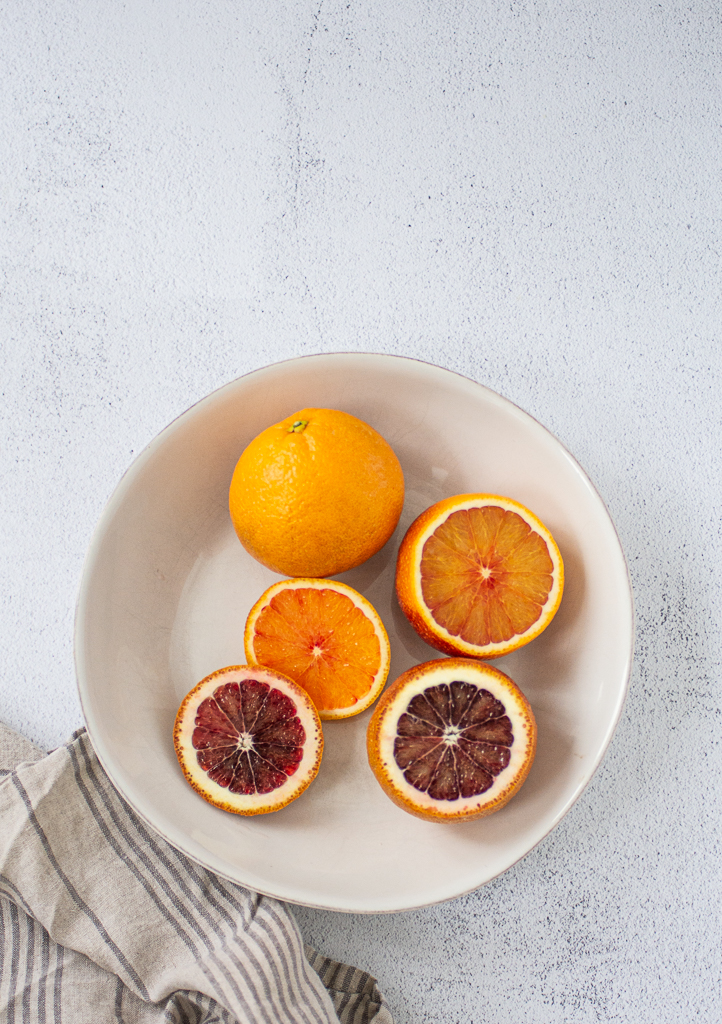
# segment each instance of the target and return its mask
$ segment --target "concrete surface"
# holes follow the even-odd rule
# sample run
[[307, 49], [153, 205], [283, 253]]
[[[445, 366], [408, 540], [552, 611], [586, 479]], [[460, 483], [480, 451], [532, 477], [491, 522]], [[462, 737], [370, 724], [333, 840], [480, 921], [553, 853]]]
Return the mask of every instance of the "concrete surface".
[[595, 481], [618, 527], [633, 578], [638, 642], [630, 695], [613, 744], [588, 790], [560, 826], [517, 866], [482, 890], [455, 902], [408, 914], [362, 917], [298, 910], [305, 937], [327, 953], [375, 972], [399, 1024], [720, 1021], [720, 980], [720, 492], [721, 20], [716, 3], [547, 2], [227, 0], [8, 0], [0, 36], [2, 231], [2, 488], [0, 717], [46, 749], [63, 741], [81, 722], [72, 661], [73, 612], [83, 557], [100, 511], [133, 456], [186, 407], [222, 383], [261, 365], [303, 353], [354, 350], [412, 355], [458, 371], [499, 391], [538, 418], [565, 443]]

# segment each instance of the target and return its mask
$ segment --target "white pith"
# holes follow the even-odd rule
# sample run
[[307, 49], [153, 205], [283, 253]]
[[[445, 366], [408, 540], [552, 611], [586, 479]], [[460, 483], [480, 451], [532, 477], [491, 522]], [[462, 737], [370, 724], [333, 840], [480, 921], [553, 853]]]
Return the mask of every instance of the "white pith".
[[[176, 747], [180, 763], [190, 781], [214, 803], [227, 805], [231, 809], [247, 812], [270, 804], [280, 806], [293, 800], [309, 783], [309, 772], [317, 762], [322, 739], [320, 727], [317, 722], [315, 709], [307, 695], [282, 677], [259, 666], [249, 667], [237, 667], [215, 674], [202, 682], [188, 697], [183, 719], [176, 731], [178, 742]], [[266, 794], [235, 794], [213, 781], [199, 765], [192, 740], [197, 710], [201, 703], [213, 694], [218, 687], [234, 682], [243, 682], [250, 679], [257, 680], [283, 692], [293, 700], [306, 734], [302, 759], [295, 772], [278, 788]], [[243, 733], [240, 741], [249, 734]]]
[[[474, 656], [482, 649], [485, 656], [501, 655], [517, 645], [520, 638], [538, 633], [546, 608], [554, 608], [558, 603], [561, 588], [563, 584], [563, 575], [561, 558], [556, 544], [546, 527], [536, 516], [523, 506], [513, 500], [494, 496], [476, 496], [433, 518], [416, 542], [414, 562], [412, 567], [414, 588], [419, 598], [418, 610], [430, 631], [451, 644], [460, 652]], [[455, 512], [484, 507], [498, 507], [516, 513], [532, 530], [543, 538], [553, 565], [552, 585], [539, 617], [528, 629], [503, 641], [487, 644], [482, 647], [469, 643], [459, 636], [451, 633], [431, 616], [423, 599], [421, 564], [424, 546], [432, 534]], [[489, 569], [482, 568], [482, 576], [486, 579], [491, 574]]]
[[[490, 804], [511, 785], [526, 762], [533, 742], [532, 728], [528, 720], [528, 711], [517, 695], [514, 684], [491, 666], [467, 664], [463, 667], [442, 665], [413, 679], [397, 694], [384, 711], [379, 732], [379, 751], [381, 760], [391, 783], [405, 800], [419, 810], [430, 810], [456, 817]], [[431, 687], [455, 681], [469, 682], [487, 690], [504, 705], [506, 713], [511, 721], [514, 740], [510, 752], [510, 763], [494, 779], [492, 786], [483, 793], [472, 797], [453, 800], [437, 800], [407, 782], [394, 757], [394, 747], [399, 719], [406, 711], [412, 698]]]
[[[299, 589], [332, 590], [349, 598], [371, 623], [379, 642], [380, 656], [380, 664], [368, 693], [366, 697], [347, 707], [331, 710], [323, 710], [319, 712], [324, 720], [329, 720], [348, 717], [350, 713], [359, 713], [369, 707], [378, 696], [387, 679], [390, 665], [390, 646], [387, 633], [380, 616], [368, 600], [348, 585], [333, 580], [298, 578], [293, 580], [280, 581], [268, 588], [251, 610], [245, 629], [246, 656], [250, 662], [256, 663], [253, 641], [257, 620], [275, 596], [282, 591]], [[322, 654], [321, 648], [315, 647], [312, 652], [316, 658]]]

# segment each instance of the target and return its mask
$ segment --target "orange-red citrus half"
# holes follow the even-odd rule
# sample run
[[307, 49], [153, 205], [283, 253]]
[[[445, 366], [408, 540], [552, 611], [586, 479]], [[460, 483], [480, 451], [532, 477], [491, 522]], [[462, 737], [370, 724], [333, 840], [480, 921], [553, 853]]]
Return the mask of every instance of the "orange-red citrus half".
[[390, 652], [388, 637], [381, 618], [370, 603], [352, 588], [340, 582], [310, 578], [281, 581], [268, 588], [251, 610], [246, 623], [244, 639], [246, 656], [250, 663], [263, 665], [289, 676], [309, 694], [322, 719], [344, 718], [357, 714], [370, 706], [384, 687], [389, 670]]
[[510, 498], [485, 494], [465, 494], [444, 499], [423, 512], [408, 529], [399, 550], [395, 585], [401, 608], [422, 639], [446, 654], [492, 659], [510, 653], [538, 636], [549, 625], [559, 606], [563, 592], [564, 570], [560, 552], [549, 530], [531, 511]]
[[381, 697], [366, 732], [369, 764], [385, 793], [402, 809], [425, 820], [455, 822], [483, 817], [503, 807], [520, 788], [528, 773], [535, 755], [537, 730], [533, 713], [525, 697], [509, 677], [497, 669], [477, 660], [446, 657], [419, 665], [402, 674]]
[[184, 699], [177, 714], [174, 731], [174, 743], [179, 763], [188, 782], [206, 801], [224, 810], [243, 815], [256, 815], [278, 810], [297, 798], [316, 777], [324, 745], [318, 713], [306, 693], [291, 680], [276, 672], [257, 666], [229, 666], [203, 679]]

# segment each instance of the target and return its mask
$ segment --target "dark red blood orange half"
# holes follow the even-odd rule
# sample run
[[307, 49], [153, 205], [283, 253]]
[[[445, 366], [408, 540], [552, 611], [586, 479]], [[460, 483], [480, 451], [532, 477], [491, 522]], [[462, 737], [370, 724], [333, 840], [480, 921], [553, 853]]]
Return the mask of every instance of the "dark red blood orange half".
[[530, 769], [536, 749], [536, 722], [526, 698], [506, 674], [475, 659], [447, 658], [424, 663], [407, 671], [382, 695], [368, 726], [367, 747], [370, 766], [386, 794], [402, 809], [423, 819], [438, 821], [462, 821], [485, 816], [503, 807], [522, 785]]
[[279, 673], [257, 666], [231, 666], [219, 670], [202, 680], [184, 699], [177, 714], [174, 731], [174, 744], [180, 765], [189, 784], [208, 802], [226, 811], [243, 815], [263, 814], [281, 809], [301, 794], [316, 776], [322, 755], [323, 741], [319, 716], [307, 694], [293, 681]]

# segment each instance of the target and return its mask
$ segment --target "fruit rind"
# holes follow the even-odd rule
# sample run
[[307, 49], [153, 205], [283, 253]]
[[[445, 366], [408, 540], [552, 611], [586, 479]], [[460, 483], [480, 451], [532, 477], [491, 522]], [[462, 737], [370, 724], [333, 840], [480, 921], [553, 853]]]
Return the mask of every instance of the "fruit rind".
[[[542, 633], [552, 620], [561, 602], [564, 585], [564, 565], [558, 546], [548, 529], [535, 514], [519, 502], [509, 498], [490, 494], [475, 493], [452, 496], [436, 503], [421, 513], [408, 529], [399, 548], [396, 571], [396, 593], [401, 608], [416, 632], [429, 645], [448, 655], [479, 658], [483, 660], [501, 657], [525, 645]], [[517, 634], [502, 642], [478, 646], [450, 633], [432, 617], [422, 598], [421, 577], [421, 560], [424, 544], [441, 523], [453, 512], [484, 506], [497, 506], [517, 514], [544, 539], [554, 567], [553, 585], [539, 620], [523, 633]]]
[[[252, 556], [275, 572], [285, 576], [323, 578], [344, 572], [366, 561], [390, 539], [401, 514], [404, 498], [404, 478], [400, 462], [387, 441], [369, 424], [342, 410], [306, 408], [265, 429], [247, 444], [236, 465], [229, 490], [229, 512], [239, 540]], [[303, 430], [291, 429], [296, 421], [307, 422]]]
[[[288, 677], [260, 666], [237, 665], [220, 669], [201, 680], [184, 698], [176, 715], [173, 737], [177, 758], [187, 782], [202, 798], [212, 805], [228, 812], [246, 816], [268, 813], [282, 809], [302, 794], [315, 778], [319, 768], [323, 751], [323, 736], [317, 711], [306, 692]], [[306, 734], [302, 759], [295, 772], [279, 787], [270, 793], [260, 794], [234, 794], [212, 780], [198, 764], [192, 738], [197, 710], [203, 700], [211, 696], [218, 687], [227, 683], [257, 680], [279, 690], [292, 698], [303, 715], [302, 723]]]
[[328, 588], [346, 596], [364, 613], [374, 626], [380, 647], [381, 662], [374, 684], [365, 696], [353, 704], [344, 708], [332, 709], [316, 709], [321, 720], [337, 720], [351, 717], [364, 711], [372, 705], [383, 689], [388, 677], [390, 662], [390, 645], [387, 632], [377, 611], [365, 597], [349, 586], [339, 581], [313, 578], [298, 578], [279, 581], [267, 589], [254, 605], [249, 613], [244, 630], [244, 644], [245, 654], [250, 665], [259, 664], [254, 648], [254, 640], [256, 624], [261, 613], [268, 605], [276, 594], [286, 590], [310, 588], [321, 590]]
[[[370, 766], [386, 795], [399, 807], [408, 813], [427, 821], [454, 822], [473, 820], [487, 816], [502, 808], [519, 790], [527, 777], [535, 756], [537, 735], [536, 722], [530, 705], [518, 686], [502, 671], [477, 660], [458, 658], [443, 658], [417, 665], [401, 675], [383, 694], [374, 711], [367, 730], [367, 752]], [[434, 799], [407, 783], [395, 762], [393, 753], [397, 722], [413, 697], [429, 687], [458, 680], [472, 682], [488, 691], [503, 703], [513, 725], [514, 737], [509, 765], [497, 775], [491, 788], [479, 796], [448, 801]]]

